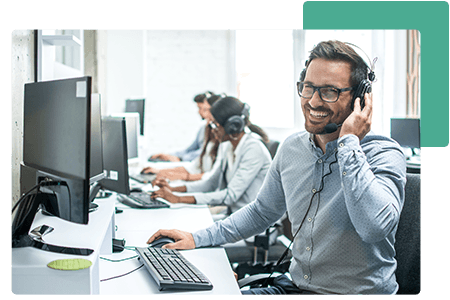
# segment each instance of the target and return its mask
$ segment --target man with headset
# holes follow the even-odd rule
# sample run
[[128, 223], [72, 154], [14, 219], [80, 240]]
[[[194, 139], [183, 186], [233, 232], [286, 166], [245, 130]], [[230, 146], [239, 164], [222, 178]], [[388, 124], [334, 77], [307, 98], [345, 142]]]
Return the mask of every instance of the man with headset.
[[394, 275], [396, 267], [394, 244], [395, 235], [404, 200], [404, 188], [406, 181], [406, 160], [398, 144], [388, 138], [370, 132], [372, 111], [372, 93], [366, 93], [367, 79], [374, 81], [374, 73], [349, 44], [336, 41], [320, 42], [311, 52], [305, 69], [302, 73], [298, 87], [305, 123], [306, 132], [297, 133], [287, 138], [278, 151], [257, 198], [253, 202], [221, 222], [217, 222], [208, 228], [192, 233], [175, 230], [160, 230], [151, 237], [148, 243], [162, 235], [172, 237], [176, 243], [166, 244], [166, 248], [188, 249], [233, 242], [262, 232], [286, 211], [292, 225], [293, 243], [290, 270], [291, 280], [284, 275], [274, 278], [272, 287], [245, 291], [250, 294], [395, 294], [399, 288]]

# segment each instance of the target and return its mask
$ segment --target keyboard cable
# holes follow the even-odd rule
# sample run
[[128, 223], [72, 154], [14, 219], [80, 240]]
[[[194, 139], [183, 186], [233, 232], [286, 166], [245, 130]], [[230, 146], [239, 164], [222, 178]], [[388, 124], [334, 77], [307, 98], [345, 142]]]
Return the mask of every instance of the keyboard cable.
[[100, 282], [102, 282], [118, 278], [128, 275], [140, 269], [145, 265], [143, 264], [141, 264], [141, 265], [133, 270], [130, 271], [124, 274], [119, 275], [112, 277], [104, 279], [101, 279]]
[[[127, 273], [115, 276], [109, 278], [101, 279], [100, 282], [102, 282], [118, 278], [125, 276], [134, 272], [138, 270], [144, 266], [144, 264], [141, 264], [140, 266], [135, 269], [128, 272]], [[136, 255], [131, 257], [115, 260], [114, 260], [102, 257], [99, 257], [100, 259], [111, 262], [120, 262], [137, 258], [140, 256]], [[124, 250], [133, 250], [136, 248], [132, 246], [126, 246], [125, 245]]]

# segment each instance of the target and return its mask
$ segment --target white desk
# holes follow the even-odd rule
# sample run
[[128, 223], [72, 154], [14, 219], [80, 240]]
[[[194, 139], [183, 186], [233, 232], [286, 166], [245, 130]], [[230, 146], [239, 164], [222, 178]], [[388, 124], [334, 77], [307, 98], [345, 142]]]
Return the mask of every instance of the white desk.
[[[110, 254], [112, 249], [112, 241], [114, 225], [114, 199], [99, 200], [99, 209], [90, 214], [88, 225], [77, 224], [54, 217], [46, 216], [38, 212], [30, 229], [44, 224], [53, 227], [54, 231], [43, 237], [44, 241], [50, 244], [73, 247], [94, 249], [93, 253], [88, 256], [62, 254], [50, 252], [30, 247], [12, 249], [12, 291], [16, 294], [99, 294], [99, 255]], [[75, 271], [63, 271], [51, 269], [46, 264], [58, 259], [71, 259], [74, 258], [82, 258], [92, 261], [92, 266], [87, 269]]]
[[[159, 291], [157, 285], [145, 267], [125, 276], [100, 283], [100, 294], [116, 295], [121, 294], [166, 294], [171, 293], [191, 295], [199, 294], [204, 295], [239, 295], [240, 292], [224, 249], [220, 247], [188, 250], [181, 250], [183, 255], [208, 277], [214, 287], [211, 291]], [[159, 229], [179, 229], [190, 232], [203, 228], [213, 223], [209, 210], [206, 206], [174, 205], [179, 208], [145, 210], [131, 209], [119, 204], [117, 206], [123, 209], [123, 213], [116, 214], [116, 238], [125, 239], [127, 246], [145, 247], [149, 237]], [[108, 278], [126, 273], [138, 267], [142, 264], [136, 259], [119, 262], [112, 262], [100, 259], [100, 279]], [[102, 257], [117, 260], [130, 257], [135, 255], [135, 251], [125, 250], [123, 252], [110, 255], [102, 255]]]

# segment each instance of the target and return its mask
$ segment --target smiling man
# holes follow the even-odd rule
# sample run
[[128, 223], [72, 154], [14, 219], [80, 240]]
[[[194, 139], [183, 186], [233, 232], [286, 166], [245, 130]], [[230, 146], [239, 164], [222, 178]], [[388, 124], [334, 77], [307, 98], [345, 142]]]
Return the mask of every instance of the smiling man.
[[[367, 86], [367, 79], [373, 81], [374, 73], [349, 44], [336, 41], [321, 42], [312, 50], [297, 86], [305, 119], [305, 131], [294, 134], [285, 140], [279, 150], [268, 172], [263, 185], [256, 199], [223, 221], [192, 234], [181, 231], [160, 230], [151, 237], [149, 242], [162, 235], [174, 238], [176, 242], [165, 246], [169, 248], [187, 249], [229, 243], [258, 234], [279, 219], [286, 211], [292, 226], [293, 241], [290, 273], [292, 280], [283, 275], [275, 278], [271, 287], [262, 289], [252, 289], [244, 293], [255, 294], [393, 294], [399, 289], [395, 276], [396, 265], [394, 245], [396, 231], [404, 200], [404, 188], [406, 181], [406, 160], [398, 144], [389, 138], [371, 132], [372, 95], [363, 91], [360, 96], [361, 87]], [[361, 97], [366, 102], [362, 105]]]

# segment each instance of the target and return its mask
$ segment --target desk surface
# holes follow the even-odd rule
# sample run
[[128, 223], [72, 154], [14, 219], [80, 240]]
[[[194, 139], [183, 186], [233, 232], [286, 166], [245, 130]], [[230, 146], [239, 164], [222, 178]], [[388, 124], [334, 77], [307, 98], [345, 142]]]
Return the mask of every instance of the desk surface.
[[[239, 289], [224, 249], [219, 247], [188, 250], [180, 250], [182, 254], [210, 279], [214, 287], [211, 291], [189, 291], [185, 292], [175, 291], [159, 291], [157, 285], [144, 267], [123, 277], [101, 282], [100, 287], [100, 294], [163, 294], [172, 293], [193, 295], [197, 294], [208, 295], [219, 295], [240, 294]], [[115, 224], [117, 229], [116, 238], [126, 240], [126, 246], [145, 247], [149, 237], [159, 229], [179, 229], [190, 232], [209, 226], [214, 222], [207, 206], [176, 205], [172, 208], [143, 210], [129, 208], [118, 203], [117, 206], [124, 210], [121, 214], [116, 214]], [[100, 280], [123, 274], [135, 269], [141, 264], [136, 258], [120, 262], [113, 262], [100, 259]], [[134, 256], [135, 251], [124, 250], [124, 252], [100, 256], [109, 259], [118, 260]]]

